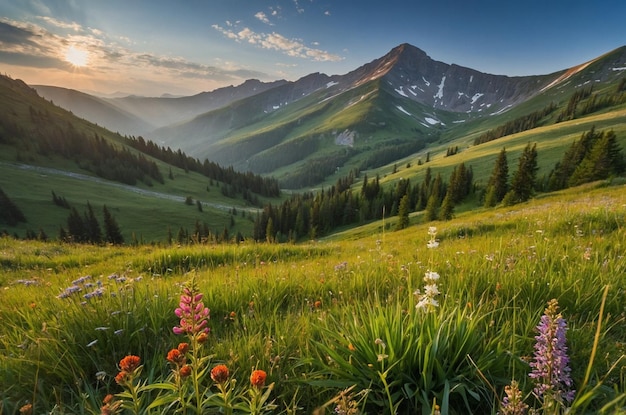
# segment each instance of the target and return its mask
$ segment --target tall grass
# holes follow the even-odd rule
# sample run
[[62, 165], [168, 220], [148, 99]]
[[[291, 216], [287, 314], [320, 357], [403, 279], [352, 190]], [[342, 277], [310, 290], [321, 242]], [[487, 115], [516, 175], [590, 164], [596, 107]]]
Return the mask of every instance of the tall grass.
[[[2, 413], [15, 414], [26, 402], [34, 405], [35, 413], [98, 413], [104, 395], [122, 392], [114, 380], [120, 359], [129, 354], [142, 356], [141, 382], [163, 383], [172, 373], [164, 356], [180, 341], [171, 329], [179, 322], [174, 313], [183, 284], [193, 278], [211, 311], [209, 342], [205, 343], [213, 362], [227, 364], [234, 378], [246, 378], [252, 369], [266, 370], [276, 413], [328, 413], [340, 405], [356, 407], [363, 413], [496, 413], [506, 385], [516, 378], [529, 405], [540, 408], [528, 376], [536, 326], [548, 300], [557, 299], [569, 328], [567, 340], [575, 389], [580, 389], [570, 413], [620, 413], [626, 405], [626, 304], [624, 300], [626, 189], [622, 187], [588, 188], [584, 198], [572, 191], [519, 206], [461, 215], [451, 222], [437, 223], [439, 247], [428, 249], [428, 225], [418, 223], [407, 230], [367, 236], [345, 235], [343, 240], [295, 245], [254, 244], [180, 247], [95, 247], [51, 244], [1, 239], [0, 310], [0, 401]], [[423, 290], [425, 272], [436, 271], [440, 276], [438, 306], [427, 312], [416, 308], [415, 290]], [[160, 408], [146, 409], [157, 392], [147, 392], [141, 413], [159, 413]], [[207, 376], [200, 382], [217, 392]]]

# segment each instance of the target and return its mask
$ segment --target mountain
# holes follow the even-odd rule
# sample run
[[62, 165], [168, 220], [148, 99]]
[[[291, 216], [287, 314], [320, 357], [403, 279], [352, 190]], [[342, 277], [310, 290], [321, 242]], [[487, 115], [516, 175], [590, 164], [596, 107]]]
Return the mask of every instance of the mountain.
[[74, 90], [59, 87], [40, 85], [32, 85], [39, 95], [72, 112], [77, 116], [95, 123], [121, 133], [133, 135], [140, 135], [152, 130], [156, 127], [150, 124], [142, 118], [130, 113], [111, 103], [106, 99], [100, 98]]
[[[200, 159], [206, 158], [222, 165], [231, 165], [237, 170], [276, 176], [285, 187], [299, 188], [318, 184], [336, 172], [373, 169], [426, 149], [442, 140], [451, 141], [505, 120], [535, 111], [551, 102], [558, 106], [566, 105], [571, 94], [586, 87], [603, 88], [623, 76], [624, 71], [617, 70], [626, 66], [626, 47], [622, 47], [590, 61], [549, 74], [518, 77], [488, 74], [454, 64], [449, 64], [433, 60], [423, 51], [409, 44], [401, 44], [385, 55], [343, 75], [310, 74], [292, 82], [282, 80], [268, 83], [255, 80], [189, 97], [169, 98], [124, 97], [104, 100], [124, 112], [158, 128], [142, 133], [144, 137], [175, 150], [179, 149]], [[103, 124], [114, 130], [124, 131], [117, 126]]]
[[108, 102], [121, 109], [142, 119], [157, 128], [190, 119], [197, 115], [226, 106], [235, 101], [246, 98], [279, 86], [287, 82], [282, 80], [266, 83], [253, 79], [238, 86], [229, 86], [208, 92], [204, 92], [188, 97], [152, 97], [130, 96], [118, 98], [107, 99]]
[[[578, 66], [546, 75], [515, 77], [487, 74], [457, 65], [435, 61], [419, 48], [403, 43], [384, 56], [343, 75], [329, 76], [315, 73], [232, 103], [224, 107], [199, 115], [192, 119], [155, 130], [148, 137], [195, 155], [225, 164], [231, 164], [237, 169], [276, 175], [287, 186], [313, 185], [318, 178], [313, 172], [325, 171], [325, 175], [346, 167], [365, 169], [376, 167], [420, 150], [460, 123], [470, 122], [503, 114], [542, 95], [564, 100], [562, 87], [569, 91], [589, 82], [599, 85], [614, 80], [620, 73], [611, 69], [617, 67], [626, 60], [623, 48]], [[316, 178], [312, 180], [293, 179], [307, 175]], [[570, 85], [575, 78], [580, 84]]]

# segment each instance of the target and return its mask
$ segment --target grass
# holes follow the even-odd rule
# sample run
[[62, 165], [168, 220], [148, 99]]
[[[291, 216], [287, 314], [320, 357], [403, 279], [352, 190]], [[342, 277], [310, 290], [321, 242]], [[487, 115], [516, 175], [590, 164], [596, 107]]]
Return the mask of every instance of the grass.
[[[183, 339], [171, 333], [178, 320], [174, 313], [182, 285], [193, 278], [211, 311], [209, 340], [203, 347], [209, 364], [226, 363], [240, 388], [252, 369], [263, 369], [273, 384], [270, 399], [277, 407], [274, 413], [312, 413], [317, 407], [328, 413], [344, 401], [368, 413], [431, 413], [436, 403], [443, 414], [496, 413], [504, 388], [513, 378], [519, 382], [528, 404], [542, 410], [541, 402], [532, 396], [528, 362], [533, 353], [534, 329], [548, 300], [557, 299], [568, 325], [567, 340], [575, 390], [580, 388], [571, 413], [620, 413], [626, 405], [626, 341], [624, 300], [626, 187], [595, 184], [546, 196], [512, 207], [461, 213], [453, 221], [437, 223], [439, 248], [427, 249], [427, 226], [414, 215], [409, 229], [392, 233], [394, 219], [343, 232], [326, 240], [298, 245], [261, 244], [176, 246], [98, 247], [0, 239], [0, 372], [0, 403], [3, 413], [12, 414], [29, 401], [38, 413], [97, 413], [105, 394], [123, 392], [114, 380], [120, 359], [129, 354], [142, 356], [141, 382], [157, 385], [168, 380], [171, 373], [164, 356]], [[427, 270], [439, 272], [439, 305], [428, 314], [416, 309], [415, 290], [423, 290], [423, 276]], [[140, 413], [162, 413], [145, 408], [163, 392], [147, 388]], [[198, 380], [207, 391], [217, 392], [208, 375]], [[82, 291], [58, 298], [74, 282]], [[103, 295], [83, 297], [101, 286]]]

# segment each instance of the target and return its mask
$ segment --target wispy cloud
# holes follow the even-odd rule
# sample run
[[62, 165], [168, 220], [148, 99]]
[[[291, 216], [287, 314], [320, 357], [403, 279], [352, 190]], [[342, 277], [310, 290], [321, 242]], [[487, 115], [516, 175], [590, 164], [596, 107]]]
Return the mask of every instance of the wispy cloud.
[[132, 43], [130, 39], [111, 39], [100, 31], [82, 27], [74, 23], [66, 23], [52, 19], [45, 19], [46, 23], [63, 30], [71, 30], [68, 35], [59, 35], [37, 24], [14, 21], [0, 17], [0, 61], [10, 65], [40, 68], [52, 68], [68, 72], [76, 70], [65, 59], [65, 51], [73, 44], [89, 53], [89, 64], [81, 71], [106, 77], [109, 81], [117, 76], [123, 77], [125, 73], [136, 73], [136, 77], [140, 78], [141, 74], [169, 79], [190, 78], [220, 83], [227, 82], [235, 83], [252, 78], [265, 79], [272, 78], [267, 74], [230, 63], [219, 66], [193, 62], [181, 57], [169, 57], [152, 53], [138, 52], [128, 48]]
[[262, 22], [269, 25], [273, 25], [264, 12], [260, 11], [261, 12], [258, 12], [254, 15], [255, 17], [256, 18]]
[[301, 40], [297, 39], [290, 39], [276, 32], [268, 33], [257, 33], [246, 27], [238, 31], [225, 28], [215, 24], [211, 27], [220, 32], [228, 38], [241, 42], [246, 42], [260, 47], [264, 49], [279, 51], [289, 56], [293, 57], [309, 59], [316, 61], [341, 61], [343, 57], [323, 50], [309, 47], [303, 44]]

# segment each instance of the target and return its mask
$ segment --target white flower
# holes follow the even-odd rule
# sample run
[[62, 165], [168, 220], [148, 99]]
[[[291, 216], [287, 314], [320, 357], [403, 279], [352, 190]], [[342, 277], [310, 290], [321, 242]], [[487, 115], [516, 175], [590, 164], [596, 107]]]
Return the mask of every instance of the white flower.
[[437, 248], [439, 246], [439, 242], [435, 241], [437, 240], [432, 240], [427, 243], [427, 248]]
[[437, 228], [433, 226], [430, 226], [428, 229], [428, 234], [431, 236], [435, 236], [437, 232]]
[[431, 281], [435, 281], [439, 280], [440, 277], [438, 273], [437, 272], [433, 272], [429, 271], [425, 273], [424, 281], [428, 282], [429, 280]]
[[432, 298], [439, 294], [440, 294], [437, 284], [436, 284], [432, 283], [434, 284], [429, 284], [424, 287], [425, 293], [426, 296]]

